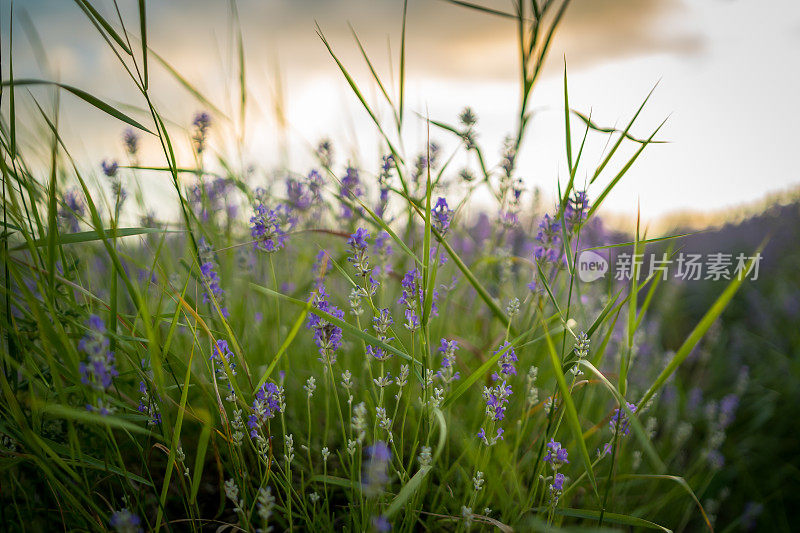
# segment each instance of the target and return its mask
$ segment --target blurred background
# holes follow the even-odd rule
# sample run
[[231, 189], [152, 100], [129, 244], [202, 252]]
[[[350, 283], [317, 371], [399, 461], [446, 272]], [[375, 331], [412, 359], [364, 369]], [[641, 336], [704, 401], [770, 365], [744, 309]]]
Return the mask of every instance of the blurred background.
[[[518, 160], [519, 175], [548, 194], [555, 194], [556, 179], [565, 179], [562, 74], [567, 63], [571, 105], [604, 126], [624, 126], [653, 87], [658, 84], [632, 132], [645, 138], [668, 116], [657, 137], [670, 143], [650, 146], [605, 203], [606, 218], [633, 214], [639, 204], [644, 221], [664, 227], [678, 222], [700, 225], [730, 217], [732, 208], [747, 211], [755, 203], [760, 206], [767, 195], [792, 196], [798, 182], [796, 147], [800, 137], [795, 123], [800, 114], [800, 73], [794, 63], [800, 52], [800, 3], [792, 0], [773, 0], [767, 4], [754, 0], [574, 0], [555, 37], [547, 65], [531, 98], [535, 115]], [[238, 12], [244, 38], [248, 108], [242, 163], [265, 172], [287, 167], [302, 173], [313, 163], [311, 148], [323, 137], [331, 138], [339, 154], [366, 168], [378, 168], [381, 152], [376, 131], [315, 32], [316, 23], [383, 119], [389, 118], [350, 31], [352, 26], [380, 74], [396, 94], [403, 2], [398, 0], [239, 0], [235, 5], [223, 0], [175, 0], [148, 4], [149, 46], [232, 119], [216, 116], [214, 148], [229, 155], [237, 149], [224, 128], [235, 128], [238, 118], [238, 66], [234, 9]], [[411, 0], [408, 5], [406, 94], [409, 112], [452, 123], [466, 105], [478, 113], [480, 141], [485, 152], [499, 157], [502, 139], [514, 129], [519, 100], [518, 53], [514, 21], [437, 0]], [[119, 63], [75, 3], [51, 0], [30, 0], [14, 3], [13, 40], [15, 76], [54, 79], [85, 88], [112, 102], [142, 107]], [[121, 155], [119, 125], [67, 95], [63, 99], [62, 129], [75, 159], [87, 163]], [[151, 73], [156, 103], [175, 124], [185, 127], [202, 106], [161, 67]], [[2, 0], [3, 77], [7, 79], [10, 45], [9, 0]], [[425, 123], [420, 117], [406, 140], [408, 147], [425, 146]], [[599, 160], [606, 142], [600, 137], [587, 145], [587, 161]], [[482, 0], [481, 5], [511, 13], [514, 7], [507, 0]], [[124, 16], [136, 21], [136, 2], [118, 2]], [[151, 189], [172, 199], [169, 187], [154, 175]], [[158, 146], [145, 140], [143, 160], [158, 158]], [[435, 131], [431, 138], [444, 145], [454, 140]], [[106, 0], [104, 14], [116, 21], [113, 4]], [[36, 146], [39, 137], [35, 131], [21, 137]], [[178, 154], [190, 158], [188, 135]]]

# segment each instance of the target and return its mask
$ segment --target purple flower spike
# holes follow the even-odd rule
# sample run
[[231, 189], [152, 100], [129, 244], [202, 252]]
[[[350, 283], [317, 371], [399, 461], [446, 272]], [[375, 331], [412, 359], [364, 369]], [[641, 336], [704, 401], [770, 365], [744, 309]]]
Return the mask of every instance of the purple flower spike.
[[254, 244], [255, 249], [264, 251], [270, 253], [283, 249], [287, 238], [287, 230], [291, 230], [294, 226], [296, 221], [288, 207], [282, 204], [273, 209], [268, 210], [266, 206], [262, 204], [257, 204], [254, 209], [255, 215], [250, 219], [251, 227], [251, 235], [255, 241]]
[[443, 235], [448, 231], [454, 212], [449, 207], [445, 198], [439, 197], [434, 208], [433, 208], [432, 212], [434, 224], [438, 232]]

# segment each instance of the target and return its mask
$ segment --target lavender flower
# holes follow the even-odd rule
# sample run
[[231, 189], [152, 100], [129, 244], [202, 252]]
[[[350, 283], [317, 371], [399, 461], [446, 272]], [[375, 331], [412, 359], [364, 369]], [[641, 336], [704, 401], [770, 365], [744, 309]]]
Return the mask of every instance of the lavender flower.
[[[574, 349], [577, 361], [585, 360], [588, 355], [590, 342], [588, 337], [585, 332], [581, 332], [577, 337]], [[582, 375], [582, 371], [580, 369], [580, 365], [576, 363], [571, 369], [572, 373], [575, 375]]]
[[516, 142], [511, 136], [504, 138], [501, 167], [507, 179], [510, 178], [514, 168], [517, 154]]
[[[330, 323], [323, 318], [312, 313], [308, 316], [306, 327], [314, 330], [314, 339], [320, 354], [319, 360], [324, 363], [334, 364], [336, 360], [336, 352], [340, 347], [342, 343], [342, 329], [334, 324]], [[334, 306], [327, 300], [327, 296], [324, 285], [320, 284], [317, 289], [317, 293], [312, 304], [316, 308], [340, 319], [344, 319], [344, 312], [340, 309]]]
[[316, 154], [320, 161], [322, 166], [329, 169], [333, 166], [334, 151], [333, 150], [332, 144], [329, 139], [324, 139], [320, 141], [316, 150]]
[[126, 151], [129, 156], [134, 157], [137, 155], [139, 146], [139, 136], [136, 131], [131, 128], [126, 128], [123, 133], [123, 143]]
[[394, 156], [390, 154], [383, 157], [383, 160], [378, 178], [379, 186], [379, 203], [375, 211], [379, 218], [383, 216], [387, 207], [389, 198], [389, 182], [391, 178], [391, 171], [396, 165]]
[[147, 425], [151, 426], [155, 426], [161, 423], [162, 419], [158, 405], [155, 400], [150, 394], [147, 386], [144, 381], [140, 381], [140, 386], [139, 388], [141, 396], [137, 410], [148, 417]]
[[306, 186], [308, 189], [311, 196], [311, 205], [319, 205], [322, 201], [322, 189], [324, 182], [322, 175], [316, 170], [312, 169], [308, 174], [306, 178]]
[[[506, 341], [493, 353], [496, 354], [503, 352], [498, 360], [498, 364], [500, 367], [500, 373], [504, 378], [517, 374], [514, 364], [518, 359], [515, 351], [508, 341]], [[492, 378], [496, 381], [501, 378], [497, 373], [493, 373]]]
[[101, 165], [103, 172], [111, 180], [111, 189], [115, 199], [115, 210], [118, 212], [127, 197], [127, 193], [123, 187], [118, 172], [118, 165], [117, 161], [113, 161], [109, 162], [104, 160]]
[[551, 490], [558, 491], [562, 491], [564, 482], [565, 482], [565, 478], [564, 474], [559, 473], [554, 476], [553, 482], [551, 486]]
[[348, 166], [345, 172], [345, 176], [341, 180], [340, 190], [339, 192], [342, 211], [341, 216], [346, 219], [352, 218], [354, 214], [349, 202], [363, 195], [360, 179], [356, 168]]
[[205, 149], [208, 133], [211, 123], [210, 115], [206, 112], [199, 112], [194, 116], [193, 123], [194, 131], [192, 135], [192, 139], [195, 150], [198, 155], [202, 154]]
[[449, 228], [454, 212], [449, 207], [445, 198], [439, 197], [433, 210], [432, 209], [433, 222], [436, 229], [442, 236], [446, 234]]
[[209, 247], [202, 239], [198, 246], [201, 248], [201, 257], [205, 256], [206, 260], [199, 266], [204, 283], [206, 289], [203, 294], [203, 302], [208, 303], [214, 301], [219, 305], [223, 317], [228, 318], [229, 314], [228, 310], [223, 304], [225, 292], [220, 285], [221, 280], [217, 271], [217, 266], [213, 259]]
[[[491, 387], [484, 386], [483, 395], [486, 403], [485, 410], [486, 417], [491, 425], [504, 419], [507, 404], [512, 393], [512, 387], [504, 381]], [[477, 437], [487, 446], [493, 446], [498, 440], [502, 440], [504, 431], [502, 427], [497, 427], [495, 436], [488, 438], [485, 427], [481, 427]]]
[[83, 216], [85, 211], [84, 206], [84, 202], [76, 189], [73, 188], [66, 190], [63, 196], [63, 205], [58, 212], [59, 217], [70, 232], [75, 233], [80, 230], [78, 217]]
[[385, 516], [381, 515], [373, 517], [372, 524], [376, 531], [380, 533], [385, 533], [390, 532], [392, 527], [391, 524]]
[[487, 446], [492, 446], [497, 443], [498, 440], [504, 440], [503, 436], [504, 432], [504, 428], [497, 428], [495, 435], [491, 438], [487, 436], [484, 428], [483, 427], [478, 431], [477, 437]]
[[537, 243], [534, 247], [534, 257], [537, 259], [543, 259], [554, 263], [559, 260], [561, 251], [561, 239], [560, 235], [561, 227], [560, 222], [553, 220], [547, 213], [540, 222], [538, 232], [536, 238]]
[[103, 160], [101, 164], [101, 169], [102, 167], [103, 172], [107, 177], [111, 178], [115, 177], [118, 170], [118, 164], [116, 160], [111, 161]]
[[393, 323], [393, 320], [389, 308], [384, 308], [379, 311], [379, 314], [373, 317], [373, 328], [380, 339], [385, 341], [392, 340], [388, 338], [388, 331]]
[[548, 451], [544, 459], [545, 462], [549, 463], [554, 471], [561, 467], [564, 463], [569, 463], [568, 458], [568, 451], [562, 447], [560, 442], [556, 442], [552, 437], [547, 446]]
[[[628, 435], [630, 431], [630, 421], [628, 418], [627, 414], [623, 409], [616, 408], [609, 424], [613, 433], [618, 433], [622, 436]], [[627, 406], [633, 414], [636, 412], [636, 405], [632, 403], [627, 403]]]
[[[425, 297], [425, 292], [420, 283], [421, 273], [415, 268], [406, 273], [401, 281], [402, 293], [398, 303], [406, 307], [404, 315], [406, 319], [405, 327], [413, 332], [420, 327], [418, 310], [422, 308]], [[432, 316], [438, 316], [438, 309], [436, 304], [439, 294], [437, 290], [433, 289], [431, 313]]]
[[718, 423], [721, 429], [727, 428], [734, 419], [736, 410], [737, 410], [739, 403], [739, 397], [735, 394], [728, 394], [720, 401], [719, 408], [719, 418]]
[[380, 282], [388, 278], [392, 271], [390, 259], [393, 254], [390, 235], [386, 232], [382, 230], [375, 238], [372, 250], [373, 254], [376, 259], [376, 266], [373, 268], [372, 275]]
[[512, 387], [504, 381], [491, 387], [484, 386], [483, 395], [486, 402], [486, 414], [489, 419], [493, 421], [502, 421], [505, 415], [506, 407], [509, 401], [508, 399], [512, 393]]
[[252, 406], [253, 413], [248, 417], [248, 424], [252, 438], [256, 438], [259, 429], [270, 419], [284, 411], [284, 404], [285, 400], [283, 387], [271, 382], [266, 382], [256, 391], [254, 400]]
[[442, 338], [439, 351], [442, 355], [441, 369], [436, 374], [436, 376], [448, 385], [454, 381], [460, 379], [460, 373], [455, 370], [455, 352], [458, 348], [458, 343], [454, 340], [452, 341]]
[[[109, 341], [106, 335], [106, 329], [103, 321], [98, 315], [91, 315], [88, 322], [89, 330], [79, 342], [78, 349], [87, 354], [87, 359], [78, 366], [81, 376], [81, 382], [102, 396], [107, 389], [111, 387], [114, 378], [119, 375], [115, 365], [115, 357], [109, 349]], [[97, 411], [104, 415], [110, 413], [109, 409], [103, 406], [101, 396], [97, 406], [87, 405], [87, 409], [91, 411]]]
[[347, 243], [350, 248], [351, 254], [347, 261], [352, 263], [356, 269], [358, 275], [365, 278], [370, 274], [371, 270], [366, 252], [368, 245], [367, 240], [370, 236], [367, 230], [360, 226], [348, 239]]
[[519, 212], [521, 208], [521, 197], [523, 190], [524, 182], [518, 177], [514, 182], [510, 190], [511, 194], [508, 194], [507, 190], [503, 191], [503, 200], [500, 215], [500, 223], [505, 227], [509, 229], [515, 227], [519, 224]]
[[208, 183], [201, 182], [194, 186], [190, 192], [188, 200], [194, 210], [202, 221], [206, 222], [210, 221], [217, 212], [223, 212], [227, 213], [229, 217], [235, 217], [238, 207], [234, 200], [235, 196], [232, 193], [235, 186], [233, 180], [222, 178], [216, 178]]
[[391, 459], [391, 452], [387, 444], [382, 441], [378, 441], [374, 445], [367, 448], [367, 452], [368, 460], [363, 474], [364, 482], [364, 492], [369, 496], [376, 496], [383, 492], [384, 488], [389, 481], [388, 470], [389, 463]]
[[291, 177], [286, 178], [287, 197], [288, 202], [292, 207], [294, 209], [302, 211], [306, 210], [314, 203], [315, 197], [314, 193], [311, 189], [308, 184]]
[[117, 533], [140, 533], [144, 530], [141, 527], [141, 521], [140, 517], [134, 514], [126, 508], [114, 512], [111, 516], [109, 522], [109, 527], [114, 529]]
[[564, 484], [566, 479], [564, 474], [560, 473], [556, 473], [553, 477], [552, 482], [549, 487], [550, 496], [549, 503], [552, 507], [556, 506], [562, 493]]
[[436, 142], [431, 142], [428, 146], [427, 153], [419, 154], [415, 162], [415, 168], [412, 174], [412, 178], [415, 185], [419, 186], [420, 180], [427, 168], [428, 169], [434, 169], [437, 164], [438, 156], [440, 151], [440, 147]]
[[590, 207], [587, 194], [585, 191], [576, 191], [572, 197], [568, 201], [564, 211], [564, 218], [567, 224], [567, 229], [571, 232], [575, 226], [581, 224], [585, 219]]
[[280, 250], [284, 247], [287, 237], [287, 230], [291, 230], [296, 221], [293, 217], [289, 208], [282, 204], [278, 205], [275, 209], [268, 210], [265, 205], [259, 204], [254, 207], [255, 215], [250, 219], [251, 229], [251, 235], [255, 241], [254, 246], [255, 249], [271, 253]]
[[604, 444], [602, 448], [598, 448], [597, 450], [597, 454], [598, 458], [600, 458], [611, 453], [612, 451], [612, 443], [608, 442]]
[[209, 359], [213, 362], [216, 369], [215, 371], [219, 379], [224, 381], [228, 379], [228, 374], [226, 370], [226, 362], [231, 375], [236, 375], [236, 365], [234, 359], [234, 354], [230, 351], [227, 340], [219, 339], [216, 343]]

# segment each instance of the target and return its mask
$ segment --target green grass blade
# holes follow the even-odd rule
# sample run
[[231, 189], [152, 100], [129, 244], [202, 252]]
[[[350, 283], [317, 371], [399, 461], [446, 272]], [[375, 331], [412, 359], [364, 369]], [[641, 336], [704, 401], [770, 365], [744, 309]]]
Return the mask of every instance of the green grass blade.
[[[336, 63], [343, 75], [364, 109], [365, 109], [387, 144], [398, 165], [403, 164], [403, 159], [385, 132], [379, 121], [352, 77], [333, 51], [332, 47], [323, 34], [321, 28], [317, 24], [317, 33], [329, 53]], [[400, 180], [405, 190], [406, 186], [404, 180]]]
[[[616, 513], [605, 512], [604, 515], [604, 521], [615, 524], [659, 530], [665, 532], [671, 533], [672, 530], [653, 522], [638, 517]], [[576, 518], [598, 519], [600, 515], [600, 511], [584, 509], [560, 508], [556, 508], [554, 512], [561, 516]], [[539, 513], [546, 513], [550, 509], [541, 507], [532, 509], [532, 511]]]
[[144, 90], [148, 90], [149, 82], [148, 62], [147, 29], [146, 4], [146, 0], [139, 0], [138, 4], [139, 10], [140, 32], [142, 51], [143, 73], [143, 86]]
[[32, 86], [41, 85], [58, 87], [74, 95], [100, 110], [117, 119], [145, 132], [153, 134], [152, 131], [137, 121], [96, 97], [81, 89], [63, 83], [34, 79], [19, 79], [15, 80], [7, 80], [2, 82], [2, 86]]
[[405, 73], [406, 31], [407, 14], [408, 0], [404, 0], [402, 23], [400, 56], [399, 67], [399, 102], [398, 125], [398, 131], [402, 128], [404, 114], [405, 92]]
[[[597, 179], [609, 162], [625, 138], [628, 132], [645, 106], [658, 84], [656, 84], [650, 91], [616, 142], [605, 158], [597, 168], [593, 176], [590, 180], [591, 184]], [[645, 145], [650, 144], [654, 135], [653, 135], [644, 143], [640, 143]]]
[[620, 133], [629, 140], [640, 144], [644, 143], [659, 144], [667, 143], [668, 141], [653, 140], [649, 141], [637, 138], [626, 131], [608, 127], [602, 127], [591, 121], [591, 114], [588, 116], [574, 109], [570, 109], [571, 113], [583, 121], [589, 129], [602, 133]]
[[276, 354], [266, 370], [256, 385], [256, 389], [260, 388], [266, 381], [271, 374], [283, 355], [291, 344], [299, 331], [311, 307], [310, 299], [295, 321], [287, 336]]
[[592, 206], [591, 206], [587, 215], [587, 219], [591, 218], [594, 213], [600, 206], [605, 198], [611, 191], [631, 167], [636, 160], [661, 128], [666, 122], [666, 118], [655, 130], [648, 139], [648, 142], [642, 144], [636, 152], [611, 181], [597, 198]]
[[701, 503], [695, 493], [683, 477], [671, 475], [638, 474], [624, 474], [617, 476], [617, 479], [650, 479], [667, 480], [676, 483], [688, 493], [691, 497], [700, 511], [708, 530], [713, 532], [713, 528], [709, 519]]
[[107, 33], [128, 55], [132, 55], [132, 52], [126, 43], [111, 25], [94, 7], [91, 3], [86, 0], [74, 0], [78, 5], [90, 18], [94, 22], [100, 25]]
[[384, 512], [387, 519], [393, 517], [419, 489], [432, 467], [428, 465], [420, 468], [401, 489]]
[[[117, 238], [140, 235], [162, 233], [180, 233], [184, 230], [168, 230], [157, 228], [131, 227], [130, 228], [108, 229], [103, 237], [98, 231], [94, 230], [82, 232], [63, 234], [56, 231], [49, 233], [47, 237], [42, 239], [37, 239], [33, 241], [34, 246], [41, 247], [49, 244], [52, 238], [56, 246], [84, 243], [103, 240], [104, 236], [107, 238]], [[28, 245], [19, 245], [11, 249], [16, 251], [26, 248]]]

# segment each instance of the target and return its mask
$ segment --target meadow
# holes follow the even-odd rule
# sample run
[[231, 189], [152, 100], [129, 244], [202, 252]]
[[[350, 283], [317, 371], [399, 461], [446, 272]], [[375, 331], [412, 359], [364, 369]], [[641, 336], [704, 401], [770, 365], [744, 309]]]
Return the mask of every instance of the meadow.
[[[113, 105], [86, 88], [13, 76], [13, 62], [3, 71], [0, 169], [3, 177], [3, 327], [0, 417], [0, 522], [4, 531], [341, 531], [790, 530], [796, 510], [798, 458], [790, 435], [798, 404], [797, 332], [796, 231], [780, 235], [778, 247], [764, 238], [797, 215], [797, 203], [749, 222], [754, 235], [734, 244], [716, 236], [698, 247], [725, 246], [748, 257], [743, 270], [719, 281], [682, 284], [643, 269], [627, 277], [584, 283], [577, 273], [580, 252], [675, 255], [693, 242], [687, 233], [651, 235], [637, 223], [624, 233], [605, 230], [599, 208], [644, 150], [658, 150], [659, 128], [641, 135], [636, 119], [648, 100], [633, 103], [626, 125], [609, 128], [570, 106], [568, 72], [563, 73], [564, 154], [569, 176], [551, 176], [558, 197], [547, 199], [526, 185], [514, 166], [529, 124], [530, 98], [568, 2], [531, 0], [485, 16], [515, 18], [519, 37], [520, 105], [503, 146], [483, 146], [478, 115], [468, 108], [445, 123], [414, 114], [404, 102], [405, 48], [398, 50], [396, 84], [381, 77], [358, 38], [353, 40], [371, 75], [357, 78], [318, 28], [320, 41], [370, 119], [384, 156], [378, 161], [348, 159], [346, 148], [323, 138], [313, 151], [315, 168], [255, 173], [220, 149], [218, 109], [203, 94], [147, 47], [147, 2], [138, 1], [138, 17], [106, 16], [88, 0], [76, 0], [141, 97], [138, 111]], [[59, 99], [74, 98], [119, 124], [119, 150], [85, 173], [60, 133]], [[148, 72], [164, 68], [202, 111], [181, 121], [153, 103]], [[141, 190], [145, 171], [171, 183], [175, 218], [151, 209]], [[39, 145], [35, 150], [17, 141], [22, 101], [38, 116]], [[756, 283], [748, 279], [756, 252], [782, 259]], [[609, 140], [599, 162], [582, 157], [587, 137]], [[405, 130], [423, 121], [428, 135], [414, 148], [400, 142]], [[243, 124], [247, 91], [244, 70], [239, 88]], [[143, 145], [158, 147], [159, 159], [143, 160]], [[435, 142], [438, 137], [458, 141], [452, 153]], [[492, 200], [489, 211], [473, 207], [478, 196]], [[178, 158], [176, 146], [188, 147], [192, 158]], [[467, 2], [452, 9], [480, 9]]]

